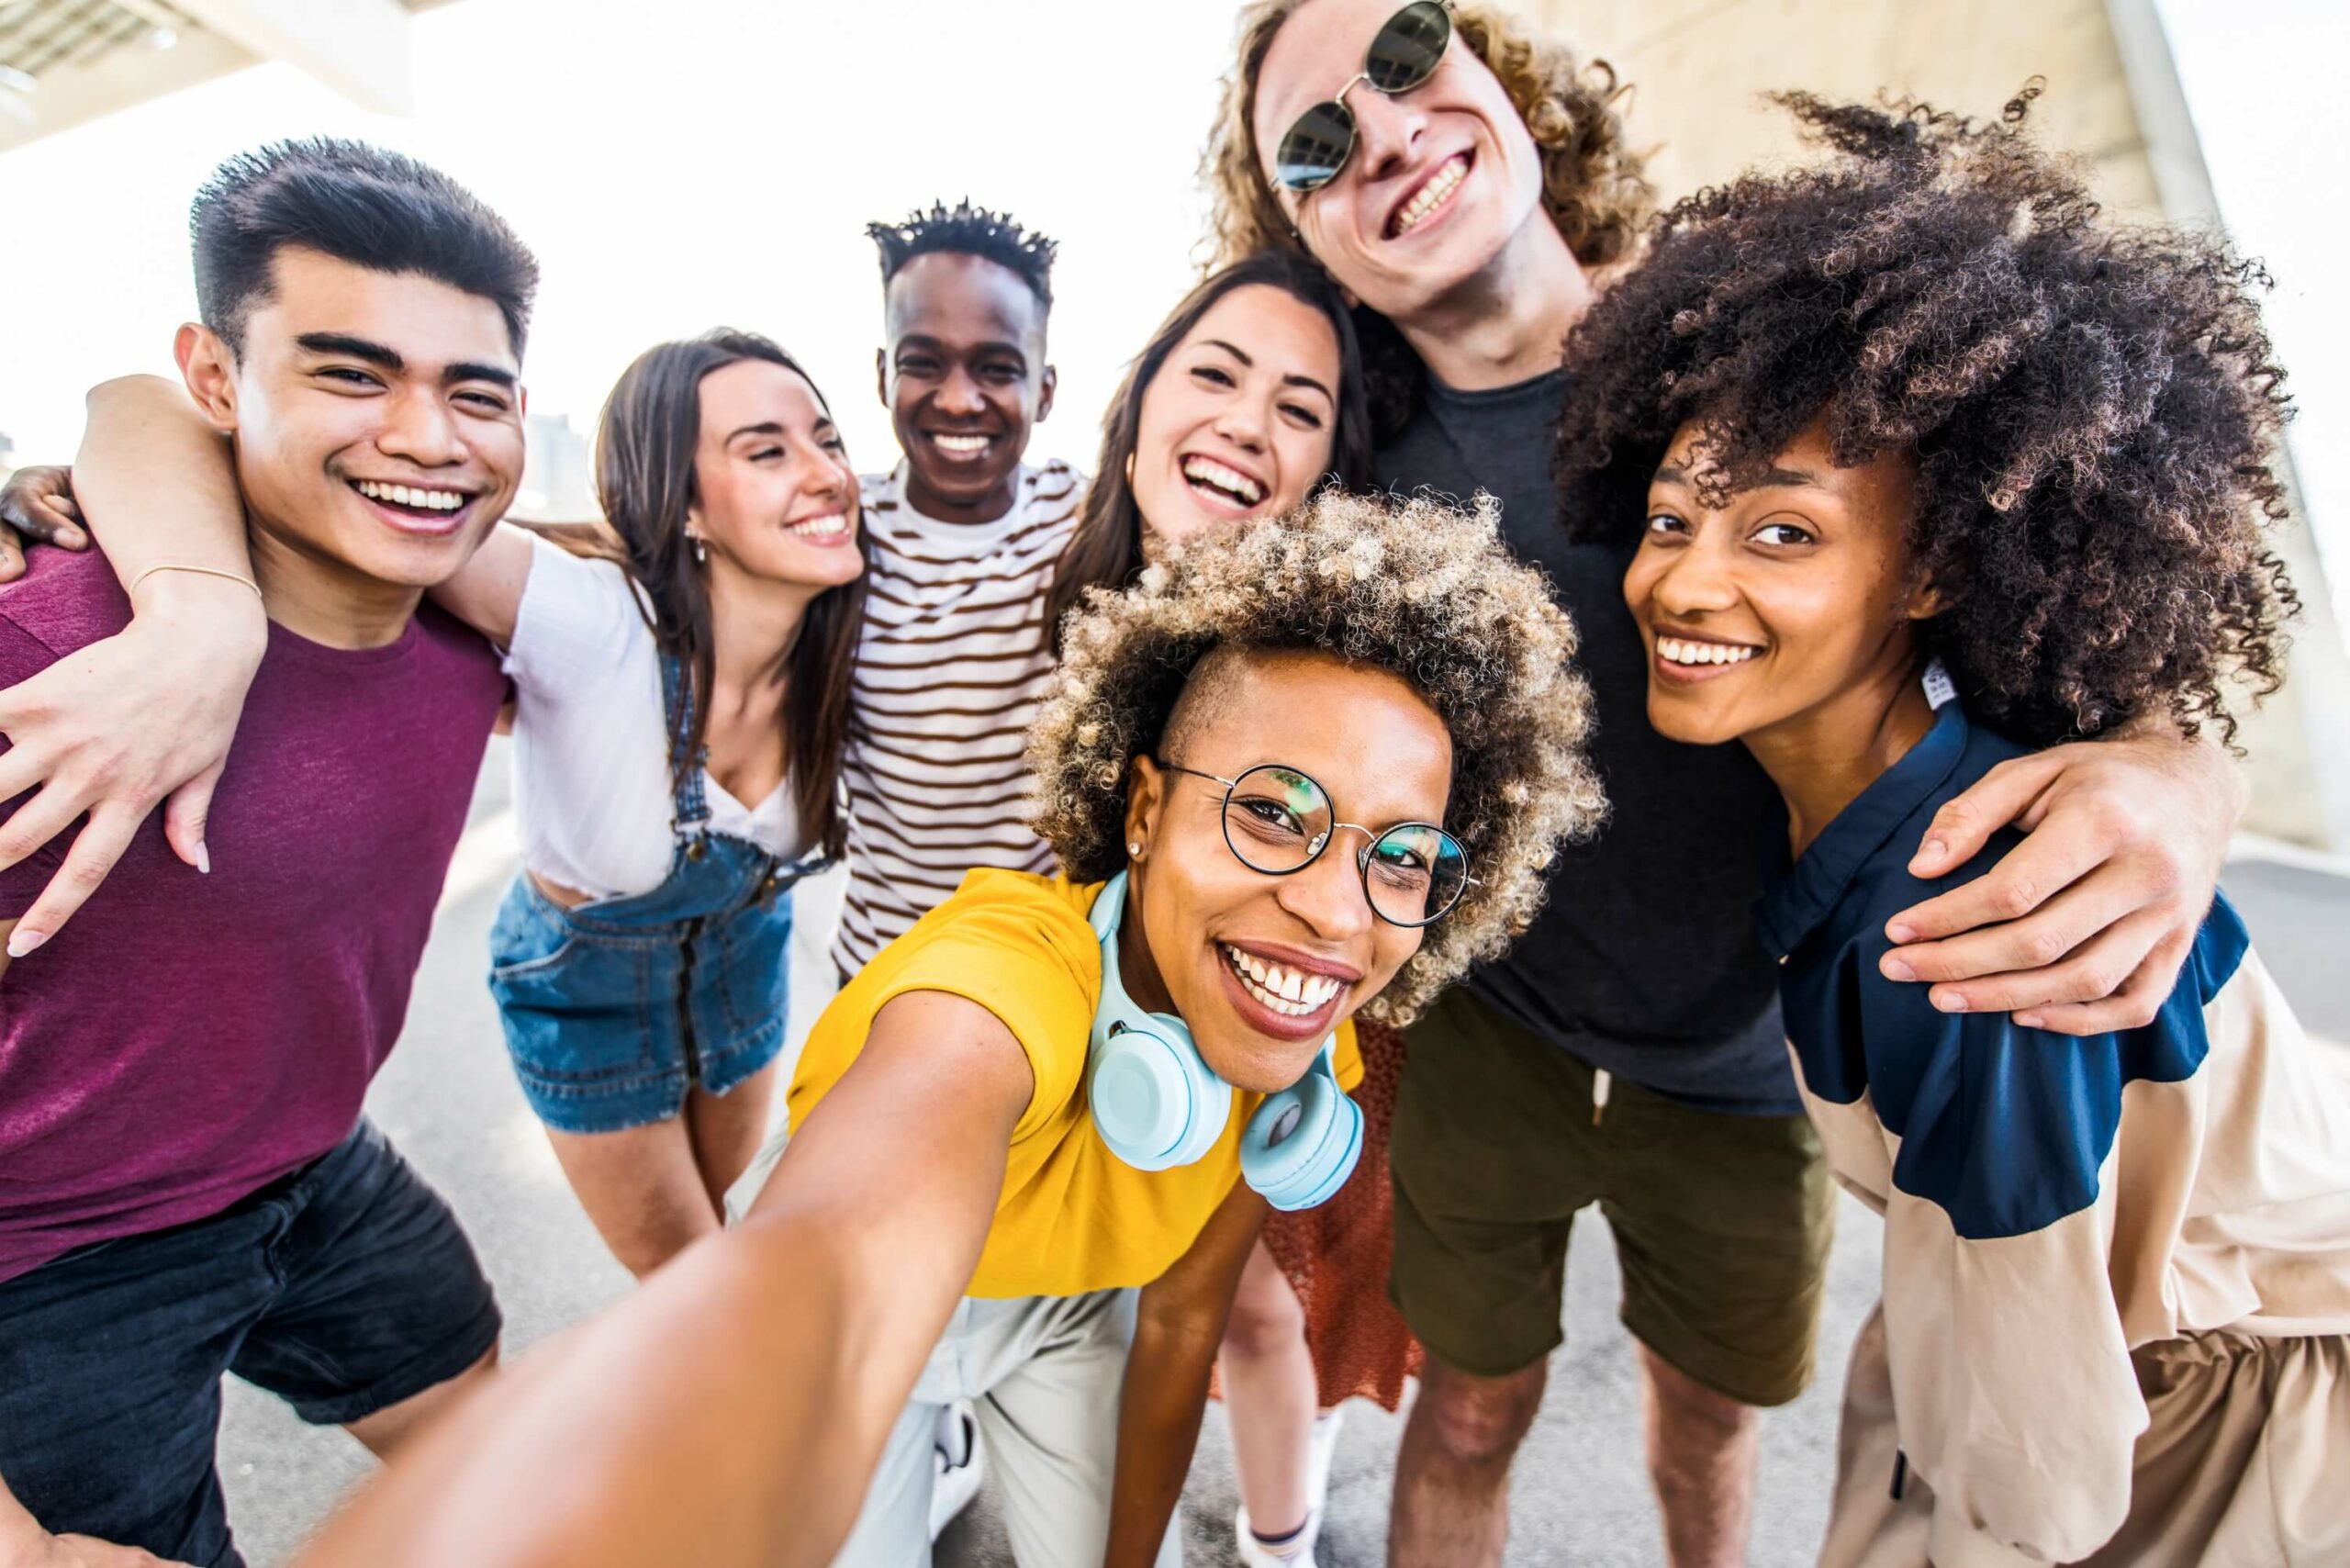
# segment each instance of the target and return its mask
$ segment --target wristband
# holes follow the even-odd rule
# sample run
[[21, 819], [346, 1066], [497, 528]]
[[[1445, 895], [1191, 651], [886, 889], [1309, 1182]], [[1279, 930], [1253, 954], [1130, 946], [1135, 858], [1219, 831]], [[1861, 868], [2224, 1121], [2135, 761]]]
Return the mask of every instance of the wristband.
[[252, 577], [228, 570], [194, 564], [165, 562], [150, 566], [139, 573], [132, 580], [125, 595], [134, 599], [139, 587], [149, 577], [160, 572], [174, 571], [217, 577], [239, 583], [252, 590], [258, 599], [262, 597], [258, 583]]

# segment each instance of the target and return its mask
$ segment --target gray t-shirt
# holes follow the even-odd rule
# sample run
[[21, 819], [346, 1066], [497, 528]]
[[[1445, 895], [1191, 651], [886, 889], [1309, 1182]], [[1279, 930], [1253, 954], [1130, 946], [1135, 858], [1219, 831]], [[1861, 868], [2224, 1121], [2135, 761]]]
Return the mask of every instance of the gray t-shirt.
[[1581, 636], [1578, 663], [1594, 689], [1599, 722], [1589, 749], [1610, 798], [1610, 817], [1594, 842], [1568, 849], [1553, 870], [1544, 911], [1506, 956], [1469, 977], [1470, 990], [1526, 1028], [1595, 1067], [1685, 1103], [1735, 1114], [1800, 1114], [1778, 1011], [1776, 971], [1761, 946], [1752, 924], [1773, 845], [1784, 842], [1785, 812], [1775, 790], [1742, 745], [1689, 746], [1660, 737], [1646, 720], [1647, 655], [1620, 589], [1629, 548], [1571, 543], [1561, 526], [1550, 466], [1564, 377], [1556, 372], [1508, 387], [1467, 394], [1425, 381], [1419, 408], [1400, 437], [1376, 457], [1379, 486], [1404, 494], [1422, 489], [1465, 498], [1483, 489], [1501, 502], [1503, 538], [1519, 559], [1543, 567]]

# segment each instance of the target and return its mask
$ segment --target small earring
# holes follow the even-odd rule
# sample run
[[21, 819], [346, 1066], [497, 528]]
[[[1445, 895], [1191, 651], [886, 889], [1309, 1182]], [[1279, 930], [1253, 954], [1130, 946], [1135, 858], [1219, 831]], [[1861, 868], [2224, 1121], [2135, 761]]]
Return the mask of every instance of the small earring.
[[698, 564], [706, 564], [707, 556], [705, 541], [699, 535], [689, 535], [693, 548], [694, 558]]
[[1131, 858], [1139, 858], [1142, 855], [1144, 846], [1140, 841], [1130, 841], [1126, 846]]

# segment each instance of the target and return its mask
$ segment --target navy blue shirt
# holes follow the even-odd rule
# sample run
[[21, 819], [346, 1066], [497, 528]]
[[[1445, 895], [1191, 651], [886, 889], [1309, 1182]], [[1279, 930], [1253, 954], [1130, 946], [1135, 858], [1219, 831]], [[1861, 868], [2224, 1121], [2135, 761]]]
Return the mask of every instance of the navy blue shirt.
[[1930, 1004], [1927, 987], [1882, 978], [1877, 962], [1891, 946], [1884, 926], [1899, 911], [1984, 875], [2021, 836], [2005, 829], [1966, 865], [1934, 879], [1910, 877], [1906, 868], [1935, 812], [1998, 765], [2031, 750], [1969, 721], [1958, 700], [1941, 707], [1931, 730], [1836, 817], [1763, 899], [1760, 922], [1764, 946], [1782, 958], [1781, 991], [1787, 1032], [1811, 1093], [1840, 1105], [1868, 1096], [1879, 1122], [1903, 1140], [1892, 1173], [1897, 1189], [1942, 1207], [1963, 1239], [2024, 1236], [2091, 1205], [2121, 1118], [2122, 1088], [2133, 1080], [2177, 1083], [2192, 1076], [2207, 1052], [2203, 1009], [2234, 974], [2249, 945], [2244, 925], [2223, 896], [2214, 902], [2171, 995], [2151, 1024], [2136, 1029], [2080, 1038], [2018, 1026], [2007, 1013], [1943, 1014]]
[[1519, 1026], [1596, 1068], [1685, 1103], [1730, 1114], [1801, 1114], [1779, 1021], [1775, 973], [1755, 937], [1754, 914], [1774, 846], [1785, 843], [1785, 813], [1776, 790], [1741, 745], [1690, 745], [1662, 737], [1647, 720], [1648, 657], [1637, 625], [1622, 597], [1623, 576], [1636, 544], [1579, 545], [1562, 529], [1550, 464], [1566, 378], [1556, 371], [1508, 387], [1461, 393], [1428, 379], [1407, 428], [1375, 458], [1380, 488], [1470, 498], [1482, 490], [1500, 501], [1502, 538], [1517, 559], [1542, 568], [1581, 638], [1575, 663], [1592, 686], [1598, 721], [1587, 750], [1608, 794], [1610, 815], [1593, 842], [1566, 848], [1552, 864], [1545, 906], [1505, 956], [1472, 971], [1467, 988]]

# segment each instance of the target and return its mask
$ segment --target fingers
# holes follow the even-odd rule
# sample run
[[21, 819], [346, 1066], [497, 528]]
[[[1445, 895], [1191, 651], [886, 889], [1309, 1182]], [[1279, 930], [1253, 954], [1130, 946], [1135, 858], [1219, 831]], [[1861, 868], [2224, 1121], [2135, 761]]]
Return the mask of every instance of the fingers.
[[2199, 925], [2171, 931], [2156, 944], [2124, 987], [2101, 1000], [2028, 1009], [2016, 1014], [2019, 1025], [2072, 1036], [2087, 1036], [2140, 1028], [2151, 1024], [2172, 994], [2183, 964], [2192, 948]]
[[[1911, 943], [1937, 942], [1998, 923], [2020, 921], [2108, 860], [2112, 846], [2098, 836], [2078, 834], [2032, 832], [1984, 875], [1894, 915], [1885, 927], [1887, 938], [1905, 949]], [[2011, 948], [2003, 961], [1989, 965], [1991, 969], [2031, 968], [2047, 960], [2044, 957], [2018, 957]], [[1954, 969], [1930, 978], [1959, 978], [1987, 969]], [[1884, 972], [1895, 979], [1914, 978], [1887, 969]], [[1905, 962], [1916, 965], [1907, 954], [1897, 954]], [[2146, 901], [2139, 897], [2125, 908]]]
[[207, 875], [211, 870], [206, 836], [209, 807], [225, 766], [225, 758], [172, 792], [164, 807], [164, 833], [171, 848], [185, 863]]
[[[44, 781], [50, 767], [49, 760], [34, 746], [17, 745], [0, 755], [0, 802], [5, 802], [37, 787]], [[0, 734], [7, 733], [6, 723], [0, 721]], [[0, 869], [12, 862], [0, 857]]]
[[2048, 964], [1984, 974], [1961, 982], [1932, 985], [1927, 994], [1936, 1010], [1947, 1013], [2032, 1011], [2053, 1005], [2100, 1002], [2123, 989], [2157, 945], [2168, 936], [2172, 925], [2166, 910], [2142, 910], [2096, 931], [2089, 940]]
[[18, 921], [8, 940], [7, 950], [12, 958], [23, 957], [55, 936], [103, 881], [129, 845], [143, 814], [136, 812], [101, 807], [76, 836], [65, 858], [33, 906]]
[[70, 471], [60, 466], [32, 466], [18, 470], [0, 491], [0, 524], [27, 539], [76, 550], [87, 547], [89, 538], [80, 524], [79, 508], [70, 490]]
[[26, 568], [22, 547], [17, 537], [4, 530], [0, 530], [0, 583], [9, 582], [20, 577]]
[[[2123, 866], [2110, 860], [2092, 863], [2076, 882], [2046, 898], [2036, 890], [2044, 884], [2035, 863], [2026, 863], [2014, 872], [2005, 892], [1993, 891], [1983, 907], [1971, 908], [1959, 897], [1983, 886], [1988, 877], [1917, 908], [1940, 916], [1938, 906], [1956, 899], [1959, 916], [1979, 915], [1950, 937], [1897, 946], [1880, 960], [1880, 971], [1889, 979], [1928, 982], [1966, 982], [2009, 972], [2042, 970], [2067, 958], [2103, 930], [2157, 903]], [[2070, 865], [2059, 860], [2047, 874], [2052, 877], [2072, 874]], [[2010, 861], [2025, 856], [2042, 834], [2012, 851]], [[1915, 911], [1896, 916], [1888, 930], [1915, 917]]]
[[22, 862], [70, 826], [84, 809], [84, 803], [64, 789], [46, 787], [23, 803], [0, 828], [0, 871]]
[[2031, 824], [2020, 822], [2047, 787], [2063, 770], [2063, 764], [2047, 766], [2050, 752], [2009, 760], [1998, 766], [1937, 812], [1908, 867], [1912, 876], [1935, 876], [1963, 865], [1980, 852], [1997, 830], [2012, 823], [2027, 827]]

